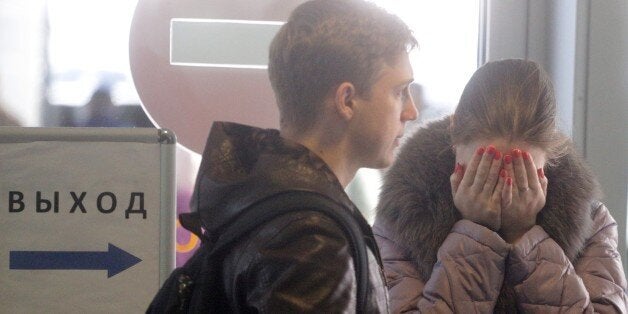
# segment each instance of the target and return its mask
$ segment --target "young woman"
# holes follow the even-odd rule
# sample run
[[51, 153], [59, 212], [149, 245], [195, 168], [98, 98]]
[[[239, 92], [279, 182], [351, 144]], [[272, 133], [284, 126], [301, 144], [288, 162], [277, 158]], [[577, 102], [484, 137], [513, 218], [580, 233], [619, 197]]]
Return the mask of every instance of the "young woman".
[[567, 138], [557, 131], [555, 99], [550, 79], [537, 63], [523, 60], [503, 60], [488, 63], [477, 70], [466, 86], [453, 116], [430, 124], [416, 133], [403, 147], [396, 162], [387, 173], [381, 195], [374, 230], [384, 261], [392, 311], [483, 313], [502, 312], [626, 312], [626, 281], [617, 247], [617, 226], [606, 207], [599, 200], [598, 184]]

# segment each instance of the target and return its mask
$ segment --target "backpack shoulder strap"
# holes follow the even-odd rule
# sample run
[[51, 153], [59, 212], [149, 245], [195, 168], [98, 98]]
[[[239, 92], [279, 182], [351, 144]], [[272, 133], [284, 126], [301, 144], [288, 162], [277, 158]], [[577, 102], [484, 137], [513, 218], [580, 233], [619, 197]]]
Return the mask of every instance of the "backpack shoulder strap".
[[357, 283], [357, 292], [356, 307], [359, 313], [364, 313], [366, 308], [366, 297], [368, 289], [368, 279], [369, 274], [366, 244], [361, 230], [349, 211], [341, 205], [324, 195], [313, 191], [291, 190], [272, 195], [259, 201], [248, 208], [234, 221], [229, 225], [212, 246], [209, 256], [219, 254], [231, 244], [249, 232], [275, 218], [288, 213], [300, 211], [314, 211], [319, 212], [333, 219], [341, 228], [348, 239], [352, 252]]

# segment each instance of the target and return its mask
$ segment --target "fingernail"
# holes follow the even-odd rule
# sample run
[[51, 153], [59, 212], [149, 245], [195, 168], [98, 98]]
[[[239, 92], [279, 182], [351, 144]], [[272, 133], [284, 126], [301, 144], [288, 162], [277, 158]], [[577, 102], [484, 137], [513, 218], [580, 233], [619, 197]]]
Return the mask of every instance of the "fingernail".
[[512, 184], [512, 179], [513, 178], [510, 177], [506, 178], [506, 184], [509, 186], [513, 185]]
[[505, 164], [511, 164], [512, 160], [512, 156], [510, 155], [506, 155], [505, 154], [504, 159]]
[[504, 178], [506, 177], [507, 173], [508, 172], [504, 169], [501, 169], [500, 174], [501, 177]]
[[490, 145], [491, 146], [488, 146], [487, 154], [491, 155], [495, 154], [496, 150], [494, 146]]
[[461, 167], [460, 163], [456, 163], [454, 171], [454, 173], [459, 173], [461, 171]]
[[530, 158], [530, 157], [529, 153], [524, 151], [525, 152], [522, 152], [523, 159], [529, 160]]
[[517, 149], [515, 149], [512, 151], [513, 155], [514, 158], [518, 158], [521, 157], [521, 150]]
[[501, 155], [502, 156], [500, 151], [496, 151], [494, 157], [495, 160], [497, 160], [501, 159]]
[[483, 147], [479, 147], [477, 150], [477, 154], [479, 155], [483, 155], [485, 151], [485, 148]]
[[543, 168], [541, 168], [537, 169], [537, 171], [538, 177], [542, 179], [543, 178], [545, 178], [544, 172]]

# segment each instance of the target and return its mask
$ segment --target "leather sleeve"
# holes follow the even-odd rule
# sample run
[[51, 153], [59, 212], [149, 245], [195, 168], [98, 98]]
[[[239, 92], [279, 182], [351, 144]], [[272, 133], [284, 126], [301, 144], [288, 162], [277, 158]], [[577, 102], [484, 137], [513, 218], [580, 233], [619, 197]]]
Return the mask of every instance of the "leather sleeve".
[[412, 259], [401, 250], [390, 240], [380, 235], [377, 239], [381, 249], [389, 289], [391, 312], [395, 313], [408, 312], [436, 313], [467, 312], [492, 312], [499, 295], [504, 275], [505, 261], [510, 247], [494, 232], [484, 227], [467, 220], [461, 220], [456, 223], [438, 251], [437, 262], [432, 271], [430, 278], [426, 281], [422, 280], [419, 275]]
[[584, 250], [576, 261], [572, 264], [559, 246], [540, 226], [536, 226], [527, 233], [515, 244], [508, 260], [509, 275], [507, 279], [515, 288], [519, 308], [525, 312], [585, 312], [608, 313], [626, 313], [626, 280], [617, 247], [618, 237], [616, 224], [605, 206], [601, 205], [594, 214], [593, 236], [587, 239]]
[[224, 261], [224, 280], [227, 296], [237, 308], [235, 312], [288, 313], [304, 313], [321, 312], [336, 313], [355, 310], [355, 299], [356, 287], [353, 263], [348, 243], [341, 230], [330, 218], [316, 212], [298, 212], [279, 217], [252, 232], [246, 240], [239, 243]]

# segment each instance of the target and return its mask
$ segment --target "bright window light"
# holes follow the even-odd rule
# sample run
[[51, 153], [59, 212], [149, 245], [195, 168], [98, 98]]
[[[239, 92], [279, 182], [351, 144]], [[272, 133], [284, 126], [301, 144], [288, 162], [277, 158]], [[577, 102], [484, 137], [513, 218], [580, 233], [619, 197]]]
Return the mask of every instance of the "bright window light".
[[48, 0], [46, 4], [49, 29], [48, 40], [48, 61], [51, 79], [47, 96], [49, 103], [70, 106], [81, 106], [88, 102], [94, 90], [105, 84], [110, 86], [114, 104], [139, 104], [139, 98], [133, 88], [125, 85], [132, 84], [130, 70], [128, 51], [129, 31], [137, 0]]
[[413, 31], [419, 43], [419, 49], [414, 52], [411, 57], [416, 82], [423, 87], [424, 99], [429, 105], [441, 107], [440, 113], [451, 113], [455, 107], [466, 83], [477, 67], [477, 55], [479, 20], [479, 0], [371, 0], [375, 3], [398, 16], [408, 24]]

